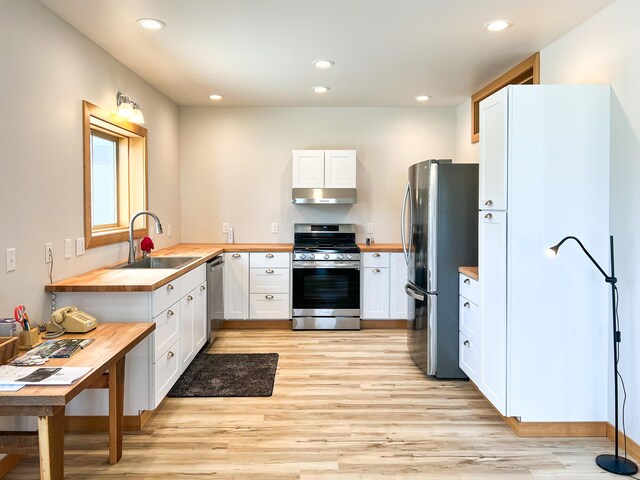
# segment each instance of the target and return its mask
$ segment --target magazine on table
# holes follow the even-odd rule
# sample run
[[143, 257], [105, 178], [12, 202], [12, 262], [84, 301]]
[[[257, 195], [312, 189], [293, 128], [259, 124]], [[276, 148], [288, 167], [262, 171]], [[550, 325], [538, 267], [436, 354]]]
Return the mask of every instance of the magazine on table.
[[71, 385], [91, 371], [92, 367], [19, 367], [4, 365], [0, 367], [0, 385]]

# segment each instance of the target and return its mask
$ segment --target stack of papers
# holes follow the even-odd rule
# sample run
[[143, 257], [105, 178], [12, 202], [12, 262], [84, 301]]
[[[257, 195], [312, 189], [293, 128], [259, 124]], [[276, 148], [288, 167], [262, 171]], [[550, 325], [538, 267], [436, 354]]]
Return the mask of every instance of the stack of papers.
[[5, 365], [0, 366], [0, 391], [15, 391], [26, 385], [71, 385], [91, 371], [92, 367], [20, 367]]

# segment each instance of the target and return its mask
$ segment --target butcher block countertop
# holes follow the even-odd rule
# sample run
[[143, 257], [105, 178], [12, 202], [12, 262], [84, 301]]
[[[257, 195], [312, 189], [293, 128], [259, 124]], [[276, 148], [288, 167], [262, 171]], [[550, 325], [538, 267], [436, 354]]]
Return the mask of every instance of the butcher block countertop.
[[358, 244], [362, 252], [403, 252], [402, 244], [376, 244], [368, 246], [364, 244]]
[[112, 269], [108, 267], [102, 268], [49, 284], [44, 287], [47, 292], [140, 292], [153, 291], [224, 252], [292, 252], [292, 244], [179, 244], [152, 253], [152, 256], [185, 256], [200, 257], [196, 260], [179, 269]]
[[459, 268], [459, 272], [477, 281], [479, 280], [478, 270], [478, 266], [462, 266], [460, 267]]

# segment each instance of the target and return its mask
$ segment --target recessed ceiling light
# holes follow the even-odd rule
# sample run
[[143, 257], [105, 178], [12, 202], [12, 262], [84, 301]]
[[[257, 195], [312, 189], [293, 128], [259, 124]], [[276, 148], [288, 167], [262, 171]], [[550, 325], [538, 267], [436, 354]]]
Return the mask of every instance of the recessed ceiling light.
[[159, 20], [151, 18], [141, 18], [136, 21], [140, 26], [146, 29], [154, 30], [158, 30], [163, 28], [167, 25], [165, 23]]
[[415, 97], [415, 99], [420, 102], [424, 102], [428, 101], [431, 97], [428, 95], [422, 95]]
[[330, 60], [317, 60], [311, 63], [317, 68], [320, 69], [326, 69], [334, 65], [335, 62], [334, 62]]
[[322, 94], [323, 94], [329, 91], [330, 89], [329, 87], [323, 86], [316, 86], [312, 89], [315, 93]]
[[513, 24], [510, 20], [506, 20], [504, 19], [502, 20], [495, 20], [487, 23], [482, 27], [490, 31], [499, 31], [504, 30], [512, 26]]
[[213, 94], [208, 97], [212, 100], [213, 100], [217, 101], [222, 99], [223, 97], [221, 95], [217, 94]]

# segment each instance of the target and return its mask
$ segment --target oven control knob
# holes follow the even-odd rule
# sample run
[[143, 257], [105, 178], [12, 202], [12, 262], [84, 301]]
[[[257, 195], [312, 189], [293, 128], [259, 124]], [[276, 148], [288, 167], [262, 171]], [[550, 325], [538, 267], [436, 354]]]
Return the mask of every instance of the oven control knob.
[[329, 254], [325, 254], [324, 257], [325, 260], [328, 260], [330, 258]]
[[353, 257], [351, 254], [347, 254], [347, 259], [351, 260]]
[[315, 257], [315, 253], [314, 255], [313, 253], [309, 255], [310, 260], [311, 259], [314, 259]]
[[307, 258], [307, 255], [303, 253], [304, 254], [300, 254], [300, 258], [304, 260], [305, 259]]
[[337, 257], [340, 261], [341, 260], [344, 258], [344, 255], [342, 254], [338, 254]]

